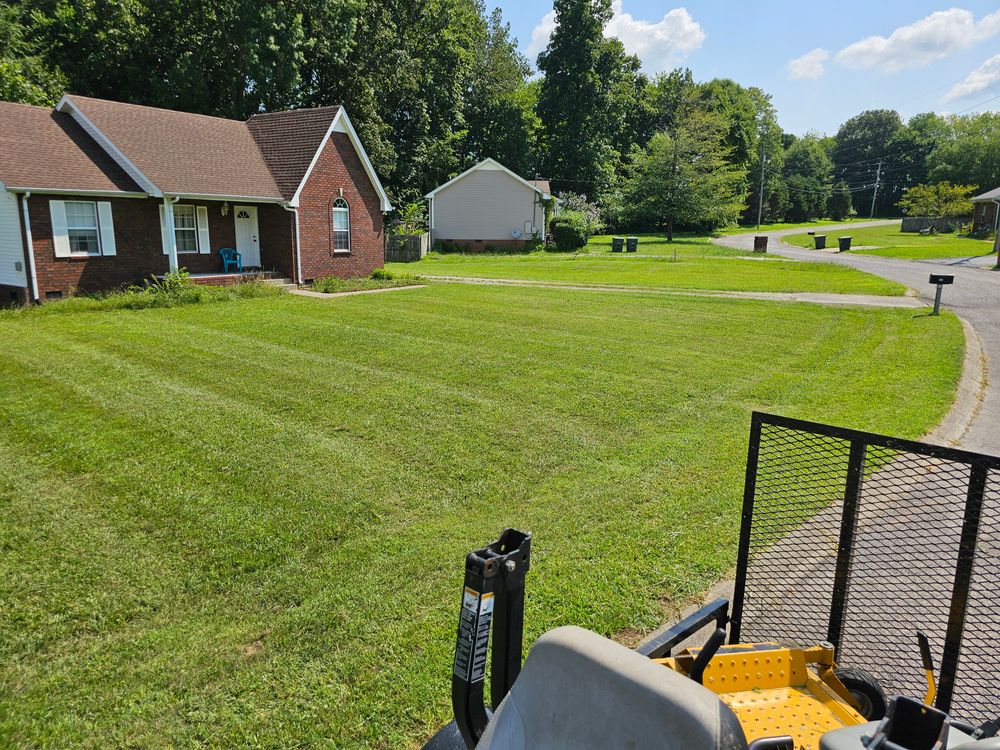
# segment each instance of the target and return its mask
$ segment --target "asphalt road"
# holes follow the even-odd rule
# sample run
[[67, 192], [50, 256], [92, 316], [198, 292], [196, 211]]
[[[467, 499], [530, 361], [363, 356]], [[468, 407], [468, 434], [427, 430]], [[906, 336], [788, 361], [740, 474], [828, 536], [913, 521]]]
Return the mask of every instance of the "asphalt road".
[[[944, 287], [943, 306], [968, 321], [979, 335], [987, 360], [988, 373], [999, 373], [995, 378], [1000, 379], [1000, 274], [975, 263], [983, 263], [966, 259], [918, 261], [851, 254], [828, 253], [794, 247], [780, 242], [780, 237], [802, 233], [803, 229], [762, 232], [770, 237], [768, 252], [799, 260], [839, 263], [904, 284], [917, 292], [919, 298], [929, 304], [933, 304], [935, 289], [928, 281], [930, 273], [946, 273], [955, 275], [955, 285]], [[959, 446], [968, 450], [1000, 455], [1000, 388], [994, 378], [989, 378], [983, 402]], [[754, 233], [720, 238], [714, 241], [729, 247], [752, 248]], [[823, 232], [834, 236], [838, 233], [849, 233], [852, 228], [898, 223], [897, 220], [859, 223], [843, 226], [823, 226]]]

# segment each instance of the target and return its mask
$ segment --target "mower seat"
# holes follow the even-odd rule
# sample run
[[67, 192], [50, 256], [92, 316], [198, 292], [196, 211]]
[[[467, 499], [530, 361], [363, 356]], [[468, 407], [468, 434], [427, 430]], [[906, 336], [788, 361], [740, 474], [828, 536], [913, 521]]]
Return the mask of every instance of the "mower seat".
[[660, 750], [746, 750], [747, 742], [736, 716], [714, 693], [689, 679], [617, 643], [586, 630], [570, 626], [549, 631], [536, 642], [512, 688], [498, 708], [479, 743], [476, 750], [580, 750], [586, 748], [656, 748]]

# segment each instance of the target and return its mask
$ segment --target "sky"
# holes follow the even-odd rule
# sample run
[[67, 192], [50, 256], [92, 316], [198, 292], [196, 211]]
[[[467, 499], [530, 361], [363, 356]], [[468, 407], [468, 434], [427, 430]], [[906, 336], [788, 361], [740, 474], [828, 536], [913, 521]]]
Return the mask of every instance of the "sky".
[[[1000, 2], [928, 2], [924, 0], [824, 0], [774, 0], [770, 2], [698, 1], [613, 0], [615, 15], [605, 33], [622, 39], [627, 52], [638, 55], [649, 75], [687, 65], [698, 81], [729, 77], [746, 86], [757, 86], [770, 93], [784, 131], [801, 134], [811, 131], [832, 135], [843, 121], [865, 109], [895, 108], [905, 119], [919, 112], [960, 113], [1000, 109]], [[493, 0], [502, 10], [522, 51], [533, 65], [555, 23], [550, 0]]]

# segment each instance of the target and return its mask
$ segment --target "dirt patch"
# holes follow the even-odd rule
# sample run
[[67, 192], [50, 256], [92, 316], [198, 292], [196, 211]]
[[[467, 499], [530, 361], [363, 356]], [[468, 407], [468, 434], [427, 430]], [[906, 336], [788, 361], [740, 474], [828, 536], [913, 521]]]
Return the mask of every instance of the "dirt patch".
[[263, 632], [255, 639], [243, 647], [242, 650], [243, 655], [247, 658], [252, 658], [258, 655], [263, 651], [265, 638], [271, 634], [271, 630], [269, 629]]

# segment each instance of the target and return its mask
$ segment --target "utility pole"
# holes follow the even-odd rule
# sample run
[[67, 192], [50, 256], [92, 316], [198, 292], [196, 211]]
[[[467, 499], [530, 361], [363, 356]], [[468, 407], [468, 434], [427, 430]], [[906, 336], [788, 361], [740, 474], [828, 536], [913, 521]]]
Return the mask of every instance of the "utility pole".
[[878, 165], [876, 178], [871, 206], [870, 218], [874, 218], [874, 214], [876, 199], [880, 182], [880, 176], [881, 172], [882, 160], [879, 160]]
[[762, 216], [762, 209], [766, 161], [765, 150], [765, 145], [762, 139], [761, 146], [761, 156], [760, 160], [761, 164], [760, 186], [759, 193], [758, 212], [757, 223], [757, 229], [760, 228]]

